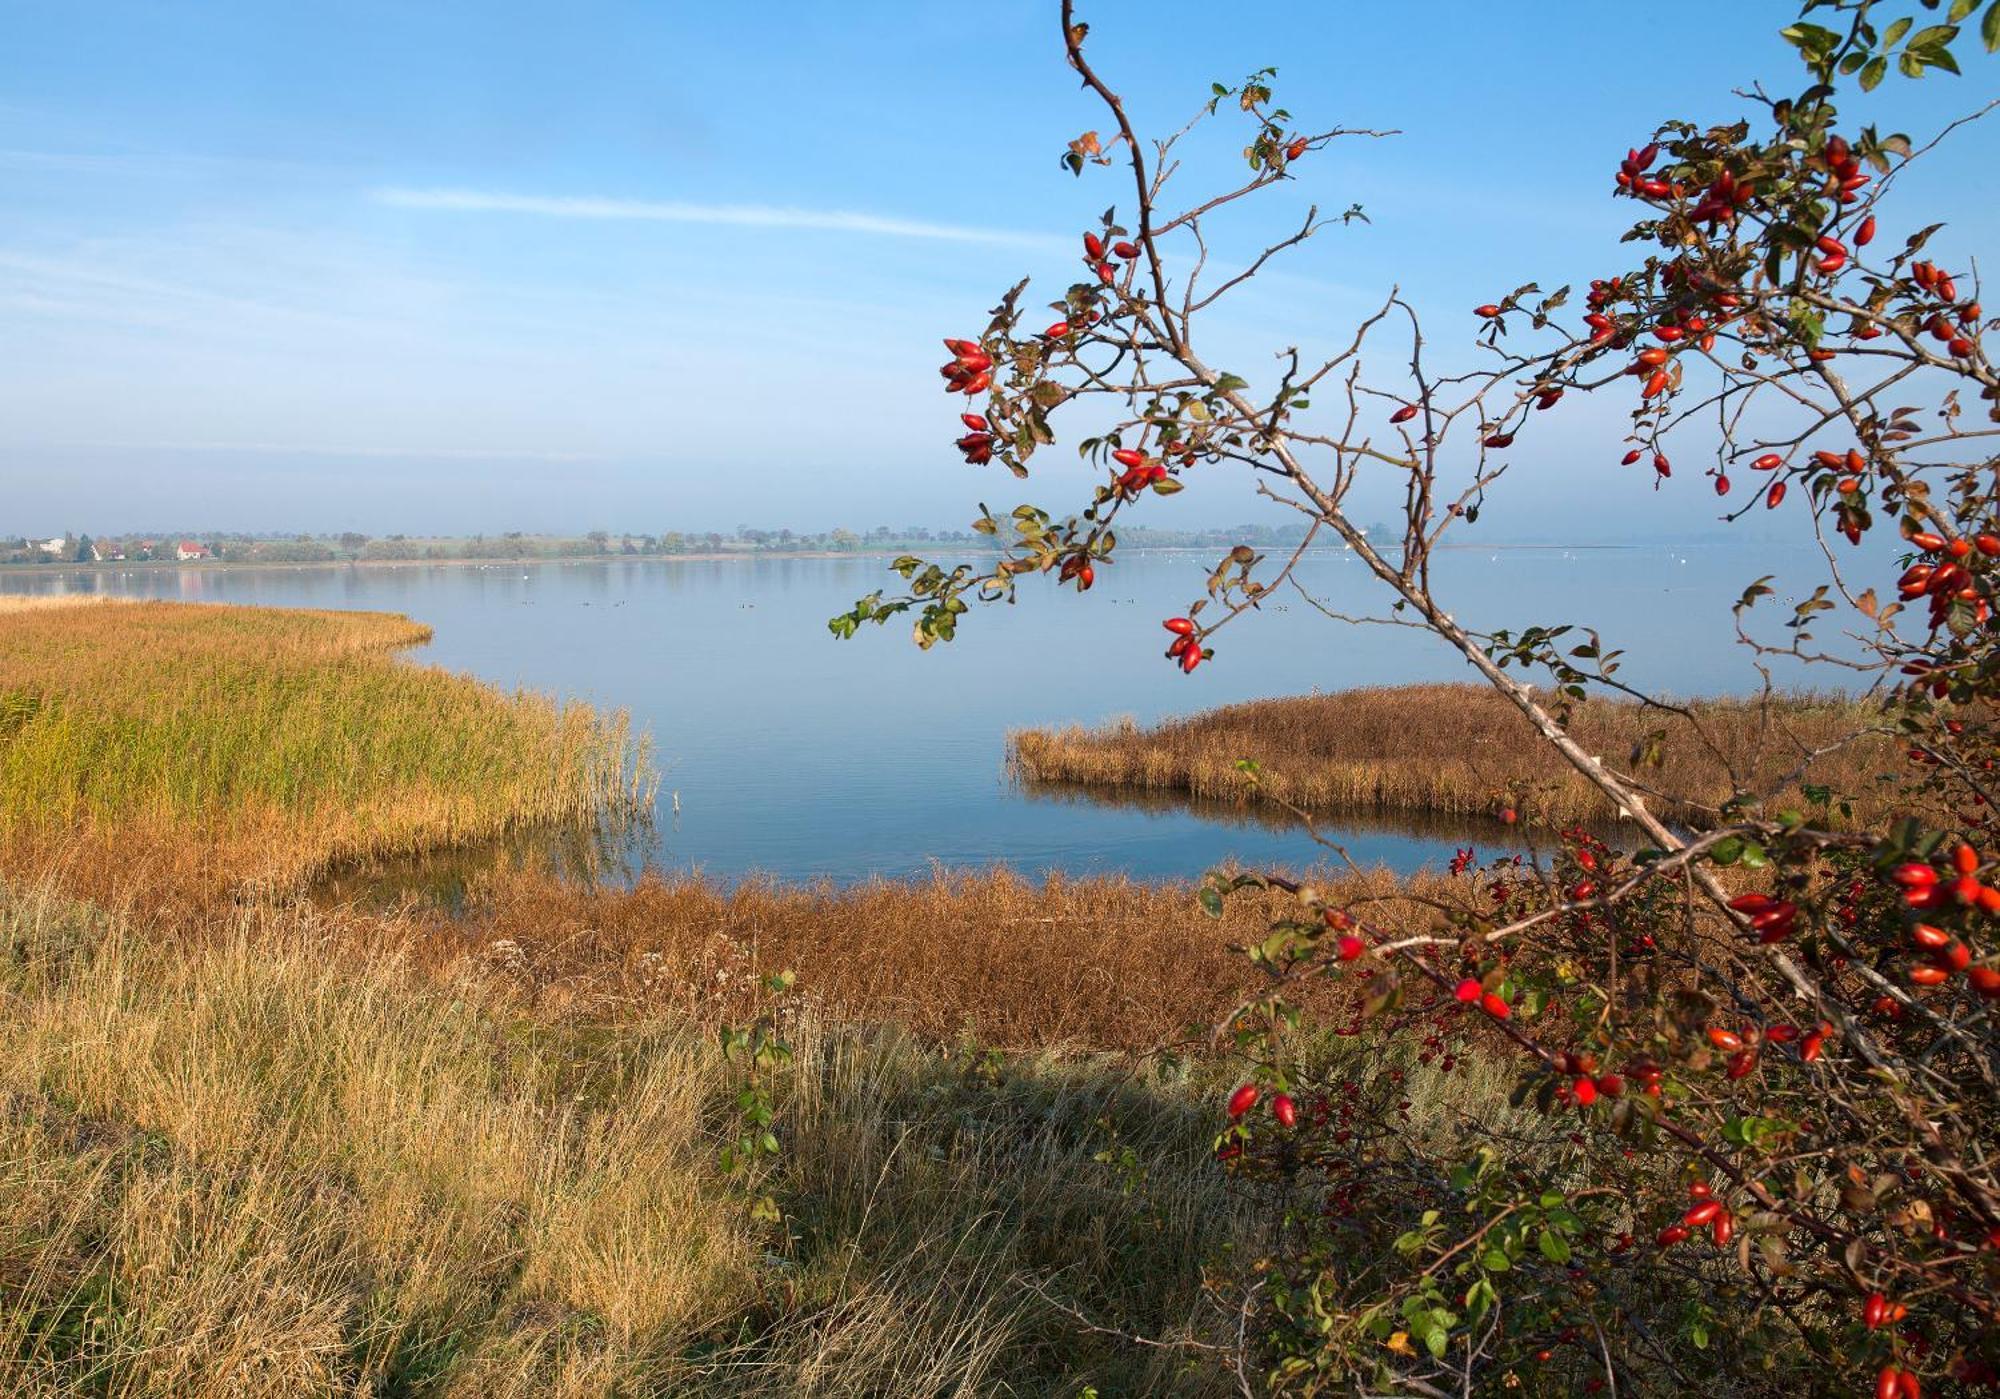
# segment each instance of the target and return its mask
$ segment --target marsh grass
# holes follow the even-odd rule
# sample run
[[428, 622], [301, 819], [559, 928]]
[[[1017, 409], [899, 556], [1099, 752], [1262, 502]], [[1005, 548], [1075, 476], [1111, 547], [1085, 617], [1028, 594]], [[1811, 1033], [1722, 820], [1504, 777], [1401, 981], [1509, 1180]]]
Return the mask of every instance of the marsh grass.
[[[1552, 824], [1598, 823], [1614, 818], [1603, 796], [1534, 735], [1518, 712], [1489, 686], [1422, 685], [1363, 689], [1236, 704], [1142, 728], [1128, 719], [1099, 728], [1029, 729], [1009, 734], [1010, 763], [1018, 776], [1033, 781], [1173, 791], [1208, 799], [1255, 800], [1238, 760], [1258, 762], [1262, 792], [1314, 813], [1409, 812], [1487, 816], [1508, 805]], [[1622, 769], [1649, 736], [1660, 735], [1660, 764], [1637, 769], [1644, 785], [1666, 795], [1652, 805], [1665, 818], [1699, 824], [1736, 791], [1779, 787], [1778, 804], [1801, 805], [1806, 801], [1792, 773], [1850, 795], [1861, 818], [1892, 799], [1897, 751], [1884, 735], [1839, 742], [1880, 722], [1870, 706], [1835, 696], [1791, 695], [1770, 700], [1708, 699], [1688, 702], [1712, 748], [1687, 719], [1670, 712], [1601, 698], [1576, 706], [1570, 732], [1589, 750]]]
[[641, 808], [649, 769], [624, 717], [527, 693], [508, 694], [468, 677], [410, 663], [394, 653], [429, 640], [429, 628], [394, 615], [140, 603], [12, 607], [0, 613], [0, 852], [15, 871], [55, 862], [86, 884], [145, 868], [148, 888], [293, 887], [338, 862], [478, 841], [526, 826], [585, 822]]
[[[1033, 880], [999, 870], [844, 886], [747, 883], [729, 889], [700, 879], [649, 878], [623, 891], [554, 882], [528, 870], [497, 873], [480, 881], [449, 912], [415, 902], [386, 920], [354, 907], [330, 915], [385, 927], [435, 963], [469, 955], [488, 959], [532, 1013], [614, 1018], [672, 1013], [700, 1021], [746, 1015], [759, 975], [792, 969], [802, 998], [840, 1021], [897, 1025], [917, 1036], [945, 1043], [964, 1037], [1009, 1050], [1137, 1051], [1200, 1042], [1238, 1004], [1266, 983], [1236, 948], [1262, 938], [1277, 907], [1247, 892], [1231, 900], [1221, 921], [1200, 911], [1189, 883], [1137, 881], [1119, 876]], [[1445, 876], [1321, 871], [1317, 884], [1330, 897], [1365, 911], [1374, 927], [1416, 930], [1432, 915], [1408, 896], [1464, 897]], [[1331, 983], [1307, 983], [1298, 993], [1309, 1006], [1325, 1009], [1337, 999]]]

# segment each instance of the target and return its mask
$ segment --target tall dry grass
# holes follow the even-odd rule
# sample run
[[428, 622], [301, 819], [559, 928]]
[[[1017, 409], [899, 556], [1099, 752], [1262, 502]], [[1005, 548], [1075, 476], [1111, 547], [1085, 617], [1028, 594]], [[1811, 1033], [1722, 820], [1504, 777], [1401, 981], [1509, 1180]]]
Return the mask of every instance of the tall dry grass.
[[[1237, 763], [1248, 758], [1262, 765], [1262, 791], [1313, 813], [1406, 811], [1488, 816], [1514, 805], [1552, 823], [1603, 822], [1615, 816], [1602, 796], [1531, 730], [1516, 710], [1487, 686], [1422, 684], [1255, 701], [1141, 727], [1128, 720], [1100, 728], [1021, 730], [1008, 736], [1013, 769], [1026, 780], [1174, 791], [1211, 799], [1245, 799], [1252, 791]], [[1661, 765], [1637, 769], [1642, 783], [1664, 795], [1653, 808], [1670, 819], [1698, 822], [1738, 791], [1781, 787], [1780, 802], [1803, 802], [1794, 774], [1852, 795], [1864, 815], [1892, 797], [1897, 751], [1885, 736], [1840, 742], [1880, 721], [1868, 706], [1836, 697], [1797, 694], [1772, 700], [1708, 699], [1688, 702], [1700, 726], [1677, 714], [1599, 698], [1577, 707], [1570, 731], [1587, 749], [1621, 768], [1646, 738], [1662, 731]]]
[[[1134, 1348], [1086, 1329], [1078, 1317], [1160, 1338], [1224, 1339], [1227, 1321], [1203, 1302], [1201, 1262], [1248, 1237], [1245, 1207], [1206, 1161], [1221, 1080], [1213, 1071], [1163, 1077], [1086, 1057], [1028, 1054], [998, 1067], [889, 1028], [846, 1028], [809, 1009], [785, 1021], [799, 1059], [779, 1088], [784, 1154], [766, 1183], [789, 1217], [776, 1234], [754, 1225], [715, 1156], [739, 1082], [705, 1025], [676, 1015], [609, 1021], [529, 1014], [487, 956], [433, 960], [298, 909], [241, 915], [202, 938], [171, 937], [44, 894], [0, 893], [0, 1329], [0, 1392], [57, 1395], [803, 1395], [1226, 1392], [1195, 1354]], [[1109, 1124], [1151, 1164], [1138, 1185], [1096, 1162]]]
[[129, 603], [132, 599], [109, 596], [62, 594], [40, 595], [0, 594], [0, 616], [29, 612], [38, 612], [61, 608], [93, 607], [101, 605]]
[[526, 693], [507, 695], [475, 679], [409, 663], [393, 652], [428, 640], [429, 629], [397, 615], [148, 604], [14, 608], [0, 614], [0, 853], [15, 870], [55, 862], [86, 883], [148, 868], [155, 887], [291, 886], [339, 861], [481, 840], [523, 826], [585, 821], [635, 805], [645, 772], [624, 718]]
[[[1192, 886], [1117, 877], [1025, 879], [1006, 870], [846, 886], [751, 883], [729, 889], [703, 880], [648, 878], [629, 890], [592, 888], [522, 872], [498, 873], [478, 882], [450, 912], [417, 903], [390, 917], [350, 907], [326, 915], [411, 946], [433, 964], [472, 955], [491, 965], [531, 1013], [613, 1019], [666, 1014], [699, 1021], [746, 1015], [759, 975], [794, 970], [801, 995], [822, 1013], [843, 1021], [893, 1025], [938, 1043], [970, 1038], [1010, 1050], [1138, 1051], [1204, 1037], [1227, 1013], [1262, 985], [1261, 975], [1235, 948], [1264, 937], [1272, 910], [1247, 893], [1231, 900], [1219, 922], [1199, 911]], [[1404, 879], [1379, 871], [1355, 876], [1324, 871], [1318, 887], [1389, 929], [1427, 927], [1428, 912], [1408, 896], [1450, 899], [1457, 893], [1440, 874]], [[1298, 992], [1308, 1005], [1332, 1004], [1334, 992], [1309, 983]]]

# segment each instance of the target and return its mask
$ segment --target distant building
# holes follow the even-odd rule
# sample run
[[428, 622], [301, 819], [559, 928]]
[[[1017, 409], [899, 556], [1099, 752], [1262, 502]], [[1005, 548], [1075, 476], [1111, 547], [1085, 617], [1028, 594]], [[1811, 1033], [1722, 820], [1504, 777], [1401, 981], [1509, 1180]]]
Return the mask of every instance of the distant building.
[[62, 537], [57, 537], [42, 541], [36, 541], [34, 547], [46, 554], [60, 557], [73, 547], [69, 541]]
[[205, 560], [211, 557], [210, 551], [204, 544], [188, 541], [180, 541], [176, 547], [176, 559], [183, 562]]

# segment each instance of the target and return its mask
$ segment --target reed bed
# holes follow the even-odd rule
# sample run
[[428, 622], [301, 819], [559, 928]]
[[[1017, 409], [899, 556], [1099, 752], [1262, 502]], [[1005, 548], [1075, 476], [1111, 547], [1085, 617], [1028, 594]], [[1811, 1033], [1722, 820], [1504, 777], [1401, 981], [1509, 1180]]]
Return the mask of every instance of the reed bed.
[[0, 613], [0, 854], [14, 870], [67, 853], [71, 872], [107, 877], [149, 865], [163, 884], [292, 887], [340, 861], [474, 842], [525, 826], [590, 821], [640, 805], [647, 770], [624, 717], [527, 693], [507, 694], [471, 678], [409, 663], [393, 653], [428, 640], [429, 628], [394, 615], [141, 603], [119, 606], [34, 606]]
[[37, 612], [63, 608], [89, 607], [127, 603], [134, 600], [121, 597], [65, 594], [31, 595], [0, 594], [0, 616], [28, 612]]
[[[1508, 807], [1552, 824], [1599, 823], [1615, 818], [1606, 800], [1530, 729], [1517, 710], [1488, 686], [1418, 684], [1247, 702], [1143, 727], [1127, 719], [1100, 728], [1030, 729], [1009, 734], [1010, 764], [1023, 780], [1177, 792], [1201, 798], [1248, 801], [1254, 794], [1238, 760], [1258, 762], [1262, 793], [1314, 813], [1415, 812], [1489, 817]], [[1769, 699], [1706, 699], [1687, 702], [1700, 727], [1678, 714], [1633, 703], [1595, 699], [1576, 707], [1570, 731], [1589, 751], [1622, 768], [1649, 735], [1661, 734], [1660, 765], [1637, 768], [1641, 782], [1661, 795], [1651, 806], [1666, 818], [1699, 824], [1737, 791], [1777, 788], [1779, 805], [1806, 801], [1793, 774], [1850, 796], [1862, 817], [1895, 800], [1896, 751], [1870, 706], [1840, 697], [1804, 694]]]

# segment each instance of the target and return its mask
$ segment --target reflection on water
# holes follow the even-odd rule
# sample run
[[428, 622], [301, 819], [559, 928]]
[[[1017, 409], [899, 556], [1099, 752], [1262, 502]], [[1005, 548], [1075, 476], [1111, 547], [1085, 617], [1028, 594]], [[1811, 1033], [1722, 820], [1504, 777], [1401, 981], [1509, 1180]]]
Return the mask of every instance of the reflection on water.
[[[1472, 846], [1485, 855], [1545, 851], [1557, 845], [1552, 831], [1531, 825], [1511, 825], [1491, 816], [1399, 810], [1346, 811], [1334, 816], [1314, 819], [1313, 828], [1331, 844], [1348, 847], [1362, 837], [1384, 837], [1422, 844], [1448, 843], [1455, 848]], [[1239, 801], [1200, 796], [1163, 789], [1016, 777], [1017, 790], [1030, 802], [1108, 806], [1155, 814], [1185, 814], [1219, 827], [1253, 827], [1274, 833], [1303, 834], [1307, 824], [1278, 804], [1250, 795]], [[1583, 829], [1612, 846], [1632, 843], [1633, 831], [1610, 823], [1589, 823]]]
[[393, 907], [409, 901], [461, 913], [480, 882], [502, 873], [530, 873], [567, 882], [627, 887], [644, 874], [647, 852], [652, 848], [651, 822], [585, 826], [523, 827], [497, 837], [425, 854], [374, 858], [344, 866], [315, 883], [310, 895], [321, 905], [356, 905], [369, 908]]

